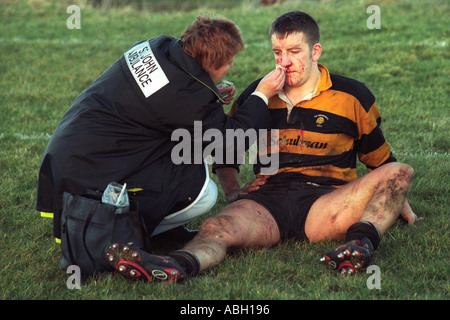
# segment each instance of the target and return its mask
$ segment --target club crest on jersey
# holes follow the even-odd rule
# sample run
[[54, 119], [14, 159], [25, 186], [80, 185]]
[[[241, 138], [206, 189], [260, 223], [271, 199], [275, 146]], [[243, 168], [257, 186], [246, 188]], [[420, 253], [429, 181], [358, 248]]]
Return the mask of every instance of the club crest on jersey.
[[318, 114], [314, 116], [316, 125], [318, 127], [323, 127], [324, 123], [330, 119], [325, 115], [323, 114]]

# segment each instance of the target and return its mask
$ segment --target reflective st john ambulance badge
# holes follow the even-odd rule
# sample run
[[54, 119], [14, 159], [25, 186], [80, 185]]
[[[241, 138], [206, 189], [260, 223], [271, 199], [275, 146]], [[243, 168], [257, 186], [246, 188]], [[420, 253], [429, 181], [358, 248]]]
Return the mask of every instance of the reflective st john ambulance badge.
[[137, 84], [144, 95], [147, 98], [169, 83], [169, 80], [161, 67], [152, 51], [148, 40], [138, 44], [125, 53], [124, 55], [127, 65]]

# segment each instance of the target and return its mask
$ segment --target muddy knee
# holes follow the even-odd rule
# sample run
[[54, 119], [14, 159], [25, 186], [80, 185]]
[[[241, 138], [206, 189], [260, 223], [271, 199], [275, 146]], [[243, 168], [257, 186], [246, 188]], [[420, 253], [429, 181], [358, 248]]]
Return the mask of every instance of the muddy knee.
[[236, 237], [238, 232], [235, 224], [232, 217], [225, 215], [211, 217], [205, 220], [199, 230], [199, 235], [205, 238], [209, 238], [213, 240], [221, 240], [225, 242], [233, 242]]
[[399, 163], [390, 163], [381, 167], [379, 174], [382, 180], [387, 181], [391, 181], [391, 183], [395, 182], [396, 185], [403, 187], [409, 188], [414, 178], [414, 172], [413, 168], [408, 165]]
[[387, 166], [383, 178], [384, 183], [382, 185], [386, 196], [385, 200], [387, 205], [394, 207], [402, 206], [406, 197], [406, 196], [410, 189], [414, 176], [414, 171], [410, 166], [398, 163], [393, 163], [388, 165]]
[[390, 177], [393, 179], [397, 180], [399, 183], [403, 183], [408, 186], [411, 184], [414, 178], [414, 172], [413, 168], [405, 164], [397, 163], [393, 164], [392, 163], [392, 168]]

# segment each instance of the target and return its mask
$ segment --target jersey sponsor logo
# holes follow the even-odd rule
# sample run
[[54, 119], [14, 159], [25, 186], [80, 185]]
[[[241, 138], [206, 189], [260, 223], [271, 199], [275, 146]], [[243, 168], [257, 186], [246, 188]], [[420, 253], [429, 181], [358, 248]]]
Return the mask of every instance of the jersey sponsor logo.
[[285, 135], [282, 137], [280, 137], [279, 142], [280, 147], [283, 146], [296, 146], [309, 148], [320, 149], [326, 149], [328, 144], [327, 142], [311, 141], [303, 140], [300, 136], [292, 137]]
[[169, 81], [151, 49], [149, 42], [145, 41], [133, 47], [128, 51], [124, 55], [127, 65], [137, 84], [144, 95], [147, 98], [169, 83]]

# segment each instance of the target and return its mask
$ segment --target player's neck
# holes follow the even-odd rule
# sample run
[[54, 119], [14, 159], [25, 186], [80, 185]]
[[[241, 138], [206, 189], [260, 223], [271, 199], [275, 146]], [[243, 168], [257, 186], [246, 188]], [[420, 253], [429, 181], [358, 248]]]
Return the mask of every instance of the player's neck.
[[311, 73], [311, 74], [306, 82], [296, 87], [292, 87], [285, 85], [283, 91], [290, 100], [294, 105], [299, 101], [309, 94], [315, 91], [319, 83], [321, 76], [321, 71], [316, 66]]

